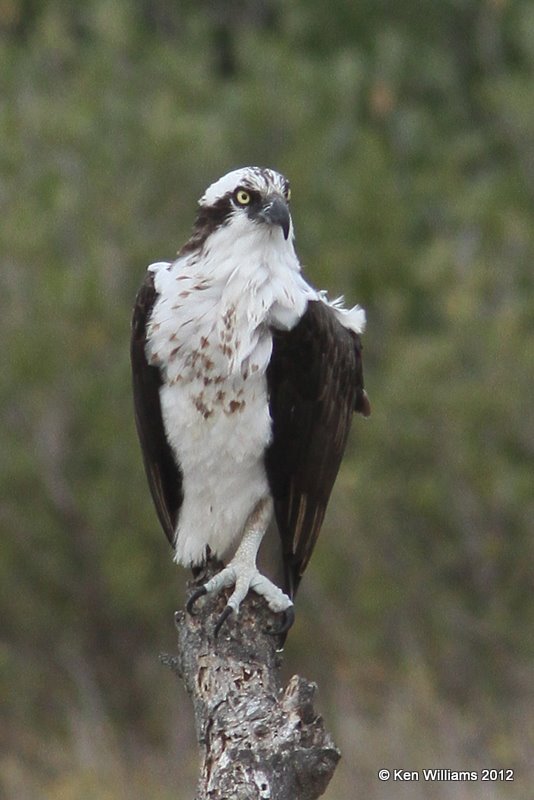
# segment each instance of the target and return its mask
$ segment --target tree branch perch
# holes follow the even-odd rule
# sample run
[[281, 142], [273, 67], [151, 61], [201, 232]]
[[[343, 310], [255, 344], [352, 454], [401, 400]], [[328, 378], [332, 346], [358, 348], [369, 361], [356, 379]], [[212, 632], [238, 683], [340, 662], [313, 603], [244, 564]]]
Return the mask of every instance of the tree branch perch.
[[178, 657], [167, 660], [182, 679], [194, 705], [196, 729], [202, 760], [196, 800], [313, 800], [324, 793], [341, 755], [312, 705], [316, 686], [299, 676], [293, 676], [284, 690], [281, 686], [280, 677], [281, 658], [277, 650], [277, 638], [265, 633], [276, 621], [262, 599], [250, 594], [242, 605], [238, 617], [225, 623], [216, 639], [213, 633], [215, 622], [225, 605], [226, 597], [222, 595], [199, 601], [196, 615], [177, 611]]

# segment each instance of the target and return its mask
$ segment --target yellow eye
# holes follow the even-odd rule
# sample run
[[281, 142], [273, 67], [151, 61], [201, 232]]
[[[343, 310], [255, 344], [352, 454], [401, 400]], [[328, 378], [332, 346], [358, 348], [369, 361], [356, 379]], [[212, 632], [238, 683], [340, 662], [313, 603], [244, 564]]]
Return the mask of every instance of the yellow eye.
[[251, 196], [249, 192], [243, 189], [237, 189], [235, 197], [237, 202], [241, 205], [248, 205], [251, 200]]
[[289, 202], [291, 198], [291, 190], [289, 186], [288, 186], [285, 191], [285, 198], [287, 202]]

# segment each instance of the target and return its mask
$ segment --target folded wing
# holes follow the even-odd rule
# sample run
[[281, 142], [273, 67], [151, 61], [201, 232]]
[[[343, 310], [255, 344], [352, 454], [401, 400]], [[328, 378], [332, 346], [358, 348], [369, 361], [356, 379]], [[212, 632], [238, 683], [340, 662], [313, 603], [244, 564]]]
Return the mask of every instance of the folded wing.
[[276, 520], [281, 535], [286, 584], [284, 589], [293, 597], [314, 548], [346, 444], [354, 410], [369, 416], [370, 406], [364, 387], [359, 336], [346, 328], [339, 322], [333, 310], [321, 301], [310, 301], [306, 312], [295, 328], [289, 331], [273, 331], [273, 352], [267, 373], [270, 411], [273, 427], [273, 439], [266, 454], [266, 467], [274, 504]]
[[149, 272], [137, 295], [132, 320], [131, 355], [135, 417], [138, 434], [141, 444], [145, 469], [158, 516], [163, 529], [171, 544], [175, 544], [175, 532], [180, 510], [183, 500], [182, 475], [166, 436], [162, 416], [159, 393], [162, 382], [160, 368], [148, 364], [146, 356], [146, 329], [156, 297], [153, 272]]

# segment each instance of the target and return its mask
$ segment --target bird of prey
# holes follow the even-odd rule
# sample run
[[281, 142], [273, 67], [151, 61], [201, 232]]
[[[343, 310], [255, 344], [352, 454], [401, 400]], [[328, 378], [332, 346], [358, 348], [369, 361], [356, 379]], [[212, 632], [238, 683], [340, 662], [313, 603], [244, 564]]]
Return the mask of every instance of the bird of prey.
[[[224, 611], [216, 623], [216, 632], [251, 590], [264, 597], [271, 610], [281, 615], [281, 624], [273, 632], [285, 632], [294, 620], [293, 598], [315, 544], [345, 447], [354, 410], [368, 416], [371, 408], [363, 385], [360, 336], [365, 324], [365, 312], [358, 306], [345, 310], [341, 297], [333, 302], [304, 279], [294, 247], [293, 225], [289, 208], [290, 188], [287, 179], [273, 169], [250, 167], [234, 170], [213, 183], [201, 197], [192, 235], [173, 262], [152, 263], [138, 293], [133, 316], [131, 351], [136, 422], [150, 489], [162, 527], [174, 549], [176, 562], [191, 568], [202, 566], [210, 556], [220, 559], [226, 566], [194, 593], [187, 606], [190, 611], [200, 595], [233, 588]], [[259, 572], [256, 563], [257, 552], [273, 515], [279, 532], [285, 577], [281, 588]]]

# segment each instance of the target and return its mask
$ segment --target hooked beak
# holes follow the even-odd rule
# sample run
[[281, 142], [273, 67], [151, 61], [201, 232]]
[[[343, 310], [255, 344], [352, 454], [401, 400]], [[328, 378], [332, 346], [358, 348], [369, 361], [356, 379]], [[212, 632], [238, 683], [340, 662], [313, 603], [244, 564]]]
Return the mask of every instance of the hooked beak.
[[285, 238], [287, 241], [289, 233], [291, 220], [289, 211], [286, 201], [280, 196], [276, 194], [267, 197], [258, 215], [259, 219], [271, 225], [276, 225], [281, 227]]

